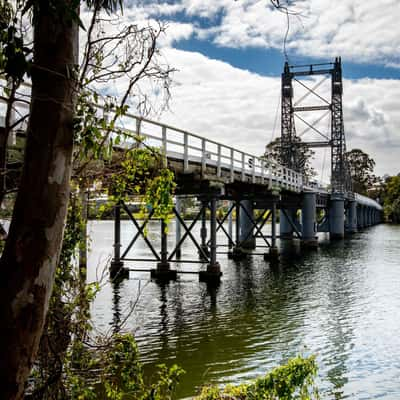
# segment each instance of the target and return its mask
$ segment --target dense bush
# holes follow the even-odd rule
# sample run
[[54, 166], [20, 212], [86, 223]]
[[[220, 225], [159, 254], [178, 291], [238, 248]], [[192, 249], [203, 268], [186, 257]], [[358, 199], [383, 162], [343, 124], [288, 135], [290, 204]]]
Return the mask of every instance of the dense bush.
[[213, 386], [204, 388], [195, 400], [275, 400], [279, 399], [284, 400], [290, 400], [294, 399], [303, 400], [319, 399], [318, 391], [313, 383], [317, 372], [317, 367], [314, 356], [304, 358], [299, 356], [289, 360], [287, 364], [275, 368], [265, 376], [257, 379], [250, 383], [237, 386], [228, 386], [223, 389]]

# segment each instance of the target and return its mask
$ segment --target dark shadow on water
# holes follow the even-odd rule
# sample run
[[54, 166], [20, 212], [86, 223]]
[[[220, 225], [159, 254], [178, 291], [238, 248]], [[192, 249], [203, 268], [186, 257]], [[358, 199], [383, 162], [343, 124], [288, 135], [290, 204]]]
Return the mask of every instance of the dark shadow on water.
[[118, 333], [120, 331], [121, 327], [121, 316], [122, 318], [121, 309], [121, 303], [120, 305], [121, 297], [121, 286], [124, 280], [120, 279], [115, 279], [111, 281], [113, 296], [112, 295], [113, 310], [113, 316], [112, 325], [113, 331], [114, 333]]

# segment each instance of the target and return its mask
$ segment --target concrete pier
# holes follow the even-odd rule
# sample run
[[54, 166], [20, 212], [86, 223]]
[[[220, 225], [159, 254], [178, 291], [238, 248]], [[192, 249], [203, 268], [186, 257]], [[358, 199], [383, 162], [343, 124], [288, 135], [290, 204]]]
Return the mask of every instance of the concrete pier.
[[228, 258], [234, 259], [235, 260], [239, 260], [243, 259], [247, 257], [247, 253], [243, 248], [241, 244], [241, 237], [242, 239], [241, 230], [241, 221], [243, 214], [242, 210], [241, 209], [241, 204], [240, 200], [236, 200], [235, 203], [235, 213], [236, 217], [235, 226], [235, 245], [232, 250], [228, 252]]
[[293, 237], [293, 228], [288, 218], [288, 217], [291, 218], [292, 222], [296, 220], [297, 216], [296, 215], [296, 210], [293, 208], [287, 208], [284, 212], [281, 208], [280, 213], [280, 238], [283, 239], [292, 239]]
[[254, 218], [254, 214], [253, 203], [251, 200], [241, 200], [240, 219], [240, 241], [242, 249], [255, 249], [256, 245], [256, 240], [253, 234], [254, 229], [253, 224], [251, 218], [255, 219]]
[[331, 240], [342, 239], [344, 238], [344, 196], [341, 194], [334, 194], [331, 196], [330, 203], [329, 216], [330, 238]]
[[347, 223], [346, 230], [347, 232], [352, 234], [357, 232], [357, 204], [355, 200], [351, 200], [348, 202], [347, 215]]
[[316, 212], [316, 193], [308, 192], [303, 193], [302, 206], [301, 217], [302, 215], [302, 233], [301, 246], [305, 248], [314, 248], [314, 249], [318, 247], [317, 229]]
[[176, 280], [177, 276], [177, 270], [170, 270], [170, 264], [168, 261], [168, 252], [167, 247], [168, 249], [167, 234], [167, 226], [164, 220], [161, 220], [161, 253], [160, 251], [161, 260], [157, 264], [157, 268], [151, 270], [151, 277], [155, 279], [168, 281], [171, 280]]
[[271, 212], [270, 218], [271, 226], [271, 245], [268, 252], [264, 254], [264, 260], [266, 260], [275, 261], [279, 259], [279, 252], [276, 241], [277, 241], [276, 234], [276, 201], [273, 201], [270, 212]]
[[358, 205], [357, 208], [357, 226], [358, 230], [360, 230], [364, 229], [365, 225], [364, 220], [364, 206], [360, 205]]
[[216, 231], [217, 227], [216, 218], [216, 211], [217, 205], [216, 199], [214, 196], [210, 201], [210, 261], [207, 267], [206, 271], [200, 271], [199, 276], [200, 281], [205, 281], [212, 282], [219, 281], [222, 274], [219, 263], [218, 263], [216, 258], [217, 254], [217, 238]]

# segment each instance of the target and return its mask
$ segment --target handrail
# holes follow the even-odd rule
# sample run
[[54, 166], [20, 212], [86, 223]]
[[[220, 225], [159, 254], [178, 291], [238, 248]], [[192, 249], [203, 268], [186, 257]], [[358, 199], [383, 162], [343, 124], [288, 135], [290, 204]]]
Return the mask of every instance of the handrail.
[[360, 204], [368, 206], [373, 207], [381, 211], [383, 210], [383, 207], [376, 201], [366, 196], [356, 193], [354, 193], [355, 201]]
[[[135, 138], [139, 134], [145, 140], [156, 143], [166, 157], [179, 158], [183, 163], [184, 172], [190, 172], [190, 165], [200, 165], [202, 174], [206, 174], [208, 167], [216, 168], [216, 177], [221, 179], [223, 170], [231, 182], [239, 179], [243, 181], [268, 185], [271, 189], [275, 188], [288, 189], [297, 192], [311, 190], [323, 194], [328, 194], [328, 190], [316, 182], [308, 182], [308, 178], [293, 170], [278, 164], [275, 160], [257, 156], [186, 130], [130, 113], [119, 117], [118, 124], [114, 130], [121, 129], [127, 137]], [[359, 203], [383, 209], [378, 203], [367, 197], [355, 193], [355, 200]], [[105, 112], [104, 105], [92, 104], [101, 112]], [[157, 128], [158, 132], [149, 132], [150, 127]], [[129, 129], [125, 125], [133, 125], [136, 129]], [[23, 83], [24, 87], [30, 88], [30, 84]], [[6, 102], [0, 98], [0, 103]], [[0, 82], [0, 87], [4, 87]]]

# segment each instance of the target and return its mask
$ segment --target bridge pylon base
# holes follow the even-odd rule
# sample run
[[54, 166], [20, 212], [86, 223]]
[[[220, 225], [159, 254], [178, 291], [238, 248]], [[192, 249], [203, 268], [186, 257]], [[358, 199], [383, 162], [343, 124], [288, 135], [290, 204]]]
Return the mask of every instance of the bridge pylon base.
[[158, 263], [156, 269], [153, 269], [149, 272], [151, 272], [151, 278], [154, 279], [161, 281], [175, 281], [177, 278], [177, 271], [169, 268], [169, 263], [165, 264], [166, 263]]
[[270, 247], [268, 253], [264, 253], [264, 260], [267, 261], [275, 261], [279, 260], [279, 249], [276, 247]]
[[112, 280], [117, 279], [122, 279], [129, 278], [129, 271], [128, 269], [124, 267], [124, 263], [121, 261], [115, 261], [113, 260], [110, 265], [109, 271], [110, 273], [110, 277]]
[[307, 250], [317, 250], [319, 246], [317, 237], [314, 239], [303, 239], [300, 241], [300, 245], [302, 249]]
[[210, 264], [207, 265], [207, 270], [199, 272], [199, 280], [202, 282], [219, 282], [222, 275], [222, 273], [220, 269], [220, 265], [218, 262], [212, 265]]
[[228, 258], [233, 260], [238, 261], [242, 260], [248, 257], [249, 253], [241, 248], [242, 247], [236, 247], [231, 250], [233, 251], [228, 252]]

